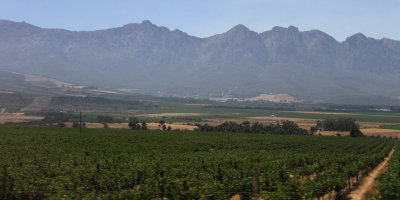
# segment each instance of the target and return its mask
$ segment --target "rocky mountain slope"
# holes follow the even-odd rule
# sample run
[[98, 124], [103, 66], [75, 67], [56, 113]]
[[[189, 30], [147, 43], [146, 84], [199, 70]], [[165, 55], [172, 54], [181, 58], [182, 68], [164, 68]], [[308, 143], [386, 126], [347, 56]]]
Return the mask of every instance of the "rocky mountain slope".
[[344, 42], [339, 42], [327, 34], [317, 30], [300, 32], [296, 27], [275, 27], [271, 30], [260, 33], [253, 32], [241, 24], [224, 33], [206, 38], [196, 38], [176, 29], [172, 31], [164, 27], [157, 26], [148, 21], [130, 24], [116, 28], [93, 31], [71, 31], [60, 29], [44, 29], [25, 23], [0, 20], [0, 69], [46, 76], [73, 83], [113, 89], [132, 89], [141, 93], [186, 96], [198, 96], [203, 97], [229, 95], [240, 97], [249, 97], [264, 93], [284, 93], [306, 100], [326, 100], [340, 97], [365, 96], [397, 98], [400, 94], [400, 41], [369, 38], [360, 33], [350, 36]]

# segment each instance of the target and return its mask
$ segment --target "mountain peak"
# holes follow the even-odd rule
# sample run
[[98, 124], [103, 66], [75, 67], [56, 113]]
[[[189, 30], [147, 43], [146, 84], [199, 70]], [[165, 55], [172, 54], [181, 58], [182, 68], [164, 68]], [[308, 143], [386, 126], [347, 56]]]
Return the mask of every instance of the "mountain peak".
[[[290, 26], [287, 28], [279, 26], [276, 26], [272, 28], [271, 31], [274, 32], [284, 32], [295, 33], [299, 33], [299, 29], [298, 28], [294, 26]], [[270, 31], [265, 31], [268, 32]]]
[[363, 34], [362, 33], [358, 33], [356, 34], [355, 34], [347, 38], [346, 37], [345, 43], [347, 43], [351, 45], [349, 46], [354, 46], [367, 43], [369, 39]]
[[290, 32], [299, 32], [299, 29], [297, 27], [293, 26], [290, 26], [286, 29]]
[[364, 34], [359, 32], [360, 33], [357, 33], [347, 38], [346, 40], [353, 39], [367, 39], [367, 38]]
[[143, 20], [141, 24], [144, 25], [155, 25], [149, 20]]
[[250, 30], [245, 26], [241, 24], [239, 24], [231, 28], [228, 32], [249, 32]]

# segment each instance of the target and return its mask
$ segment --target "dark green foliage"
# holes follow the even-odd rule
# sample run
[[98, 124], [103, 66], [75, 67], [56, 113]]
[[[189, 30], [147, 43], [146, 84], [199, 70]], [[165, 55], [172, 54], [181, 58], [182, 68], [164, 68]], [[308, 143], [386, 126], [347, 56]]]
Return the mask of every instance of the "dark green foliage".
[[73, 121], [72, 126], [74, 128], [79, 128], [79, 122], [75, 121]]
[[292, 121], [285, 121], [281, 124], [279, 123], [267, 125], [262, 124], [257, 122], [252, 125], [247, 121], [240, 124], [233, 122], [225, 122], [217, 126], [209, 126], [208, 124], [200, 125], [202, 124], [197, 124], [199, 131], [208, 132], [231, 132], [252, 133], [263, 134], [267, 133], [271, 134], [292, 135], [290, 134], [297, 135], [307, 135], [309, 134], [307, 130], [298, 127], [296, 123]]
[[147, 130], [147, 125], [144, 120], [142, 123], [142, 127], [140, 124], [140, 121], [136, 118], [135, 117], [131, 117], [129, 120], [131, 121], [128, 124], [129, 127], [133, 130], [138, 130], [142, 129], [143, 130]]
[[310, 128], [310, 133], [313, 134], [318, 131], [318, 127], [316, 125], [314, 128], [314, 126]]
[[355, 122], [355, 119], [349, 118], [340, 118], [338, 119], [326, 119], [321, 122], [322, 121], [318, 121], [317, 124], [317, 128], [321, 130], [328, 131], [349, 131], [353, 129], [354, 128], [358, 128], [358, 126]]
[[[313, 199], [334, 190], [338, 191], [346, 186], [346, 179], [362, 169], [373, 169], [389, 153], [395, 140], [370, 137], [362, 137], [355, 140], [348, 137], [328, 137], [289, 135], [275, 135], [171, 131], [167, 132], [153, 131], [137, 131], [104, 129], [85, 129], [81, 136], [76, 129], [50, 127], [22, 127], [0, 126], [0, 166], [8, 165], [6, 191], [7, 199], [157, 199], [164, 197], [171, 199], [228, 199], [237, 194], [246, 199], [251, 199], [255, 188], [262, 199]], [[255, 168], [259, 177], [259, 187], [254, 187]], [[307, 177], [314, 173], [317, 174], [312, 182], [309, 178], [300, 179], [300, 177]], [[4, 179], [4, 173], [0, 173], [0, 180]]]
[[355, 127], [351, 129], [350, 134], [351, 137], [360, 137], [364, 136], [360, 129]]
[[146, 121], [142, 121], [141, 126], [142, 130], [147, 130], [148, 128], [147, 129], [147, 125]]
[[59, 122], [55, 125], [58, 127], [66, 127], [65, 123], [63, 122]]
[[97, 121], [100, 123], [111, 123], [113, 122], [113, 118], [110, 116], [101, 115], [97, 116]]
[[57, 123], [70, 121], [74, 119], [80, 119], [76, 116], [72, 116], [74, 115], [70, 113], [58, 112], [47, 112], [49, 113], [44, 113], [44, 119], [42, 121], [46, 123]]

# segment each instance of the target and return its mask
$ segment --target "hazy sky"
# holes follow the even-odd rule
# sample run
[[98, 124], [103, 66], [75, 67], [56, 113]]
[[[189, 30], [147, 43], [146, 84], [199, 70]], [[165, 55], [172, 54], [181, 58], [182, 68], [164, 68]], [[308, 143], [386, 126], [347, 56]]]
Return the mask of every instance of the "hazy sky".
[[107, 1], [101, 0], [0, 0], [0, 19], [6, 19], [16, 21], [24, 21], [41, 27], [52, 28], [62, 28], [72, 30], [95, 30], [121, 26], [128, 23], [139, 23], [146, 19], [148, 19], [157, 25], [167, 27], [173, 30], [177, 28], [193, 36], [205, 37], [224, 32], [237, 24], [242, 24], [257, 32], [262, 32], [270, 29], [275, 26], [282, 26], [286, 27], [292, 25], [297, 27], [302, 31], [314, 29], [319, 29], [331, 35], [340, 41], [353, 34], [361, 32], [369, 37], [380, 38], [385, 37], [400, 40], [400, 1], [396, 0], [195, 0], [154, 0], [132, 1], [113, 0]]

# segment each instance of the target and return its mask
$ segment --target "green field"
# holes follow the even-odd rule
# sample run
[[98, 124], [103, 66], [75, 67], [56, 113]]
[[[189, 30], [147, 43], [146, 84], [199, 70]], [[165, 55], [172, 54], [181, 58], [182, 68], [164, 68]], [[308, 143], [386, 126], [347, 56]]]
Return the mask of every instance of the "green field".
[[[369, 137], [354, 138], [348, 137], [336, 137], [228, 133], [140, 131], [100, 129], [86, 129], [80, 134], [79, 129], [46, 127], [20, 127], [0, 126], [0, 166], [6, 166], [6, 178], [2, 172], [0, 178], [5, 184], [5, 192], [0, 193], [8, 199], [158, 199], [162, 198], [171, 199], [228, 199], [235, 195], [240, 195], [244, 199], [249, 199], [256, 194], [267, 199], [311, 199], [322, 196], [332, 190], [343, 191], [350, 178], [356, 176], [360, 170], [367, 171], [379, 164], [392, 148], [396, 140], [383, 138]], [[313, 174], [317, 175], [311, 180]]]
[[400, 124], [395, 124], [397, 125], [384, 125], [379, 128], [387, 129], [391, 129], [400, 130]]
[[[275, 110], [258, 109], [257, 107], [250, 108], [242, 107], [223, 108], [210, 106], [198, 106], [176, 105], [171, 105], [168, 107], [162, 107], [154, 108], [142, 111], [138, 111], [139, 114], [146, 113], [199, 113], [200, 115], [194, 117], [203, 119], [224, 118], [230, 118], [228, 119], [236, 118], [259, 117], [268, 117], [272, 115], [279, 117], [293, 118], [316, 119], [343, 118], [353, 118], [360, 122], [372, 122], [395, 123], [400, 123], [400, 113], [380, 112], [353, 112], [332, 114], [328, 114], [321, 112], [306, 113], [289, 111]], [[156, 120], [155, 118], [150, 120]]]

